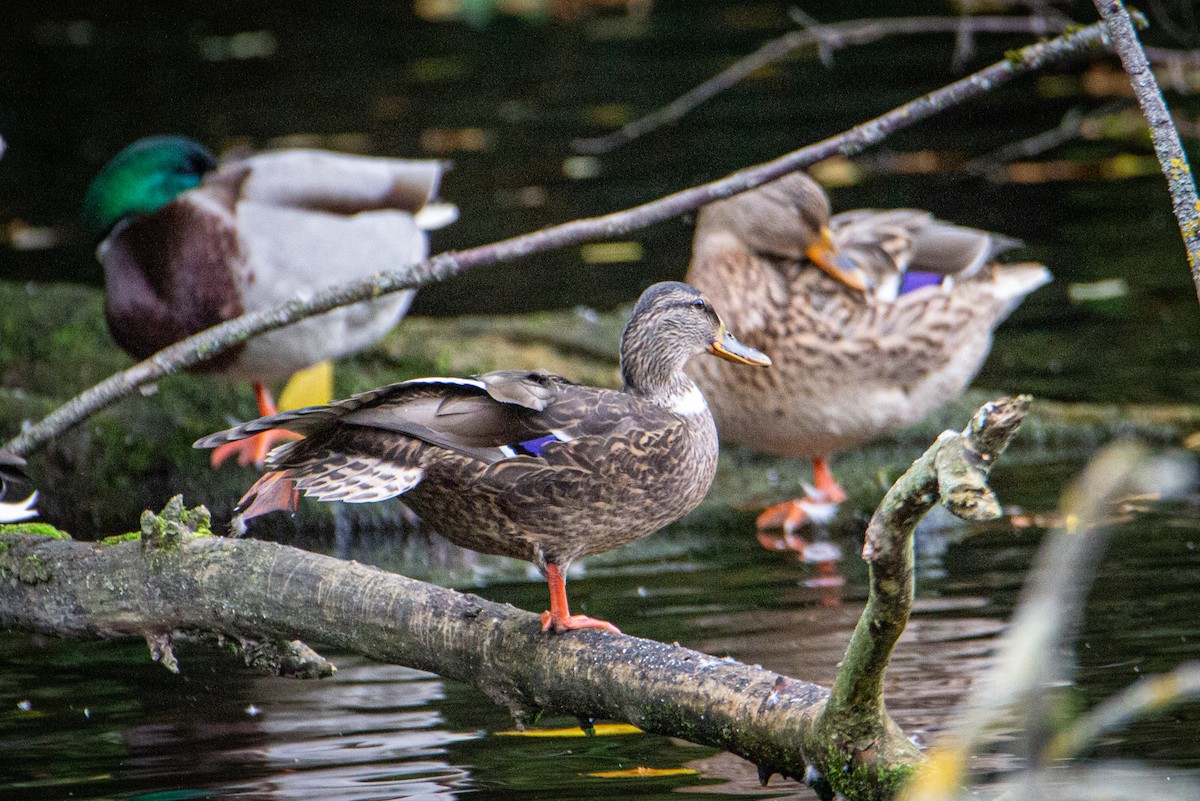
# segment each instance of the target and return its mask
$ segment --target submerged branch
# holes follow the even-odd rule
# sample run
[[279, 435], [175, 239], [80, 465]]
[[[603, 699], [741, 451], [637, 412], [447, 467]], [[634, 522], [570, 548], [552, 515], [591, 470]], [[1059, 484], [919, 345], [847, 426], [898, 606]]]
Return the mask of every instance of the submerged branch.
[[192, 366], [259, 334], [343, 305], [447, 279], [469, 269], [510, 260], [590, 240], [617, 237], [758, 186], [836, 154], [853, 155], [885, 139], [891, 133], [986, 92], [1018, 76], [1107, 43], [1105, 24], [1097, 23], [1065, 35], [1015, 51], [1004, 60], [942, 88], [914, 100], [846, 132], [705, 185], [690, 188], [628, 210], [562, 224], [481, 247], [441, 254], [416, 265], [317, 292], [310, 299], [240, 317], [209, 329], [169, 347], [129, 369], [111, 377], [75, 397], [4, 446], [15, 454], [26, 455], [91, 415], [136, 391], [137, 387]]
[[1177, 130], [1136, 33], [1129, 13], [1120, 0], [1094, 0], [1094, 4], [1108, 26], [1111, 39], [1148, 123], [1156, 154], [1167, 181], [1172, 203], [1187, 253], [1189, 268], [1200, 299], [1200, 200], [1192, 173]]

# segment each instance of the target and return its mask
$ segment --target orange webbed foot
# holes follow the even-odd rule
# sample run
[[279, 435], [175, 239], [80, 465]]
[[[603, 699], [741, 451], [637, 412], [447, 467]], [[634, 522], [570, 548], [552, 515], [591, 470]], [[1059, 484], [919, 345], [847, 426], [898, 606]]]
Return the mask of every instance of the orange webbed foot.
[[212, 451], [210, 459], [211, 468], [215, 469], [232, 456], [236, 455], [238, 465], [243, 467], [252, 464], [261, 468], [270, 450], [281, 442], [302, 439], [302, 435], [282, 429], [271, 429], [248, 438], [220, 445]]
[[550, 611], [544, 611], [541, 616], [543, 631], [551, 631], [556, 634], [562, 634], [570, 630], [592, 628], [601, 629], [616, 634], [621, 634], [620, 630], [610, 622], [582, 615], [569, 615], [563, 618], [555, 619]]
[[[270, 429], [251, 437], [221, 445], [213, 450], [210, 457], [211, 469], [216, 469], [231, 456], [236, 455], [238, 465], [244, 467], [253, 464], [262, 469], [267, 455], [274, 446], [285, 441], [303, 439], [302, 435], [283, 429]], [[264, 417], [276, 414], [278, 409], [270, 393], [262, 383], [255, 383], [255, 391], [259, 415]]]

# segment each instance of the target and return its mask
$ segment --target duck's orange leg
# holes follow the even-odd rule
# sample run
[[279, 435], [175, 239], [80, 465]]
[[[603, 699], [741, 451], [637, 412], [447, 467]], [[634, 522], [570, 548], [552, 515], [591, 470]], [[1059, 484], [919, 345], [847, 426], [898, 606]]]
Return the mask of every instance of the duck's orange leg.
[[598, 628], [617, 634], [621, 633], [619, 629], [609, 622], [582, 615], [570, 615], [568, 605], [564, 578], [557, 564], [546, 563], [546, 576], [551, 596], [551, 609], [542, 613], [542, 630], [561, 634], [573, 629]]
[[844, 502], [847, 498], [847, 494], [834, 478], [827, 458], [818, 458], [813, 460], [814, 483], [817, 490], [822, 493], [826, 502], [836, 504]]
[[[283, 441], [301, 439], [302, 435], [282, 429], [271, 429], [248, 438], [220, 445], [212, 451], [210, 459], [211, 468], [216, 469], [231, 456], [236, 454], [238, 466], [246, 466], [252, 463], [261, 468], [269, 451], [277, 444]], [[269, 391], [262, 382], [255, 382], [256, 397], [260, 416], [267, 416], [277, 413], [276, 405]]]

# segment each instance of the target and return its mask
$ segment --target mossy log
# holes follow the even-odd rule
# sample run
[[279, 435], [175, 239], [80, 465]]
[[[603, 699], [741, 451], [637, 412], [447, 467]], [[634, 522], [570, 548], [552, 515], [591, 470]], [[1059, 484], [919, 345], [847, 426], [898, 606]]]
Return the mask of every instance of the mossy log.
[[370, 567], [268, 542], [239, 540], [186, 532], [177, 503], [173, 513], [149, 517], [142, 538], [117, 538], [109, 545], [27, 532], [17, 525], [0, 532], [0, 625], [67, 637], [145, 637], [155, 658], [176, 670], [170, 640], [178, 635], [217, 635], [257, 655], [260, 667], [299, 676], [328, 673], [314, 653], [302, 670], [263, 656], [265, 642], [290, 655], [301, 649], [296, 638], [431, 672], [476, 686], [527, 723], [545, 709], [587, 720], [606, 718], [628, 721], [644, 729], [726, 749], [777, 772], [803, 777], [807, 760], [823, 752], [813, 738], [813, 723], [829, 693], [826, 688], [673, 645], [591, 630], [559, 636], [544, 634], [535, 614]]

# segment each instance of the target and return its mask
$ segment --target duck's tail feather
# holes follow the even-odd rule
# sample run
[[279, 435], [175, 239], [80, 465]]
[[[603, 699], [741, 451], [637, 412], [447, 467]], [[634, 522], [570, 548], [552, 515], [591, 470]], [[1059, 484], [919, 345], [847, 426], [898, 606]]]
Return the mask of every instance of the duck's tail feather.
[[1042, 264], [1032, 263], [998, 264], [994, 266], [994, 277], [991, 284], [995, 297], [1007, 306], [997, 319], [997, 323], [1007, 317], [1022, 301], [1026, 296], [1052, 280], [1052, 273]]
[[237, 507], [241, 518], [245, 520], [275, 511], [295, 511], [300, 496], [296, 488], [296, 482], [288, 470], [265, 472], [240, 500]]

